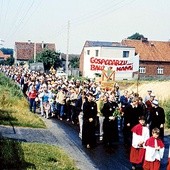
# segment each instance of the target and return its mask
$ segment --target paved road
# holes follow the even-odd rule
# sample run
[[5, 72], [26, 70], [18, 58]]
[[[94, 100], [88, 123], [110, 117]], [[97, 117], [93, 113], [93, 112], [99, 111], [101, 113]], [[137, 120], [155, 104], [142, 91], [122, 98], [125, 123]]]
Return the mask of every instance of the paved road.
[[[76, 162], [78, 168], [82, 170], [97, 170], [95, 169], [102, 170], [128, 170], [132, 167], [128, 159], [128, 155], [125, 150], [121, 141], [117, 144], [112, 149], [104, 147], [100, 141], [96, 148], [90, 150], [85, 148], [81, 145], [81, 141], [78, 135], [78, 127], [67, 122], [54, 119], [43, 119], [48, 127], [47, 129], [36, 129], [28, 128], [12, 127], [0, 126], [0, 131], [1, 135], [7, 137], [15, 139], [26, 142], [35, 142], [46, 143], [59, 146], [63, 148]], [[167, 160], [168, 150], [168, 146], [170, 143], [170, 135], [165, 137], [165, 144], [166, 148], [161, 170], [165, 170]]]

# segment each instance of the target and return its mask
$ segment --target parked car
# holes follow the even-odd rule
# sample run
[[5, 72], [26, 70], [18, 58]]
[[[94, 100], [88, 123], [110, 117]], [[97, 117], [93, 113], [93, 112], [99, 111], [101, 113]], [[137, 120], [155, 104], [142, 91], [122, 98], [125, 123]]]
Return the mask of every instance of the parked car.
[[67, 76], [67, 75], [64, 71], [60, 70], [59, 69], [56, 73], [56, 77], [60, 77]]

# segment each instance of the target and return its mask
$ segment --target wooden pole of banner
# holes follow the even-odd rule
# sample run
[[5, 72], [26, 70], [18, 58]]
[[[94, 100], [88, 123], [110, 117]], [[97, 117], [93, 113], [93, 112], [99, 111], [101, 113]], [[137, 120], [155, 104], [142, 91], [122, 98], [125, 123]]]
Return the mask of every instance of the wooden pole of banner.
[[138, 74], [136, 75], [138, 75], [137, 80], [137, 95], [139, 91], [139, 84], [140, 74], [138, 70]]

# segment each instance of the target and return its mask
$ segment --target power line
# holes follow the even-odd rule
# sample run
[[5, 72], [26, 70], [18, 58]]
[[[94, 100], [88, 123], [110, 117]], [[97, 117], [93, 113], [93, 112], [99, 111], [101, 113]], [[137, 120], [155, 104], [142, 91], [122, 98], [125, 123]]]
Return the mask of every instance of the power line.
[[103, 17], [120, 9], [121, 8], [122, 8], [128, 4], [134, 2], [132, 1], [136, 1], [134, 0], [129, 1], [131, 2], [123, 3], [127, 1], [125, 0], [121, 0], [121, 1], [116, 3], [115, 5], [114, 3], [114, 8], [111, 6], [95, 13], [86, 17], [87, 18], [81, 19], [81, 18], [75, 22], [73, 20], [73, 25], [79, 25], [88, 21], [96, 19], [100, 17]]
[[121, 0], [120, 2], [116, 2], [116, 0], [112, 1], [110, 4], [110, 2], [106, 4], [105, 2], [104, 5], [103, 4], [101, 8], [98, 8], [100, 7], [93, 9], [95, 10], [91, 11], [87, 14], [87, 13], [81, 17], [79, 17], [73, 20], [74, 23], [78, 23], [83, 20], [87, 20], [88, 18], [92, 18], [92, 17], [107, 11], [110, 9], [113, 9], [113, 6], [115, 6], [123, 2], [123, 1], [127, 1], [125, 0]]
[[[83, 17], [79, 17], [75, 19], [74, 19], [69, 23], [72, 23], [72, 25], [80, 25], [91, 20], [93, 20], [101, 16], [103, 17], [104, 16], [110, 13], [115, 11], [116, 9], [117, 10], [122, 7], [126, 5], [124, 5], [120, 7], [119, 7], [114, 10], [113, 8], [112, 5], [115, 5], [113, 6], [115, 7], [125, 1], [127, 0], [122, 0], [119, 2], [115, 3], [115, 2], [114, 0], [114, 4], [113, 4], [113, 0], [110, 4], [110, 1], [109, 3], [101, 4], [102, 9], [100, 11], [100, 8], [95, 8], [95, 10], [92, 10], [94, 11], [88, 13], [87, 15], [83, 15]], [[66, 31], [67, 30], [65, 30], [61, 28], [61, 30], [56, 33], [55, 32], [55, 36], [57, 35], [59, 36]], [[65, 23], [64, 27], [66, 28], [67, 26]]]
[[[39, 2], [35, 8], [35, 9], [27, 19], [26, 21], [21, 23], [20, 25], [22, 25], [24, 23], [25, 26], [31, 18], [32, 15], [37, 11], [38, 7], [40, 7], [43, 1], [41, 0], [39, 0]], [[14, 36], [16, 33], [17, 32], [23, 29], [23, 27], [21, 27], [17, 29], [12, 35]]]
[[[0, 27], [1, 29], [1, 24], [3, 16], [3, 0], [1, 2], [1, 3], [0, 7], [1, 5], [0, 14]], [[1, 34], [1, 30], [0, 32]]]
[[20, 12], [22, 15], [22, 9], [23, 11], [24, 3], [27, 1], [24, 0], [22, 2], [21, 0], [16, 10], [16, 13], [12, 16], [14, 16], [13, 19], [13, 21], [10, 26], [8, 32], [8, 34], [6, 34], [5, 39], [7, 39], [7, 37], [10, 33], [11, 35], [11, 33], [16, 26], [17, 23], [20, 17]]
[[7, 7], [4, 14], [4, 23], [2, 23], [2, 35], [4, 35], [4, 29], [6, 24], [7, 16], [9, 8], [10, 0], [6, 1], [7, 3]]
[[9, 36], [10, 38], [11, 34], [14, 35], [17, 31], [19, 29], [20, 25], [22, 25], [24, 20], [27, 16], [32, 7], [33, 6], [35, 1], [33, 0], [28, 9], [21, 19], [20, 20], [17, 26], [14, 31], [10, 34], [8, 34], [7, 40]]

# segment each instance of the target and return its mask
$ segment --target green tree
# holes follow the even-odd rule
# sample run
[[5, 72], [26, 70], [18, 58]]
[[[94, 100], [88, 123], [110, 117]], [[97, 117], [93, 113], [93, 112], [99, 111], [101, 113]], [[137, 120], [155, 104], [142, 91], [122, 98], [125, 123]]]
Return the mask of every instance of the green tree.
[[140, 40], [143, 38], [145, 38], [142, 34], [136, 33], [132, 35], [127, 38], [127, 39], [131, 39]]
[[78, 68], [79, 66], [79, 58], [78, 57], [74, 57], [70, 60], [69, 64], [71, 67], [72, 68]]
[[5, 64], [8, 65], [12, 66], [14, 63], [15, 59], [11, 56], [12, 57], [7, 58], [7, 60], [5, 60]]
[[29, 60], [28, 61], [29, 64], [34, 63], [34, 59], [31, 59]]
[[36, 58], [36, 62], [43, 62], [44, 66], [45, 71], [46, 70], [48, 70], [53, 66], [55, 68], [61, 67], [62, 66], [62, 62], [59, 57], [60, 55], [61, 54], [54, 51], [47, 49], [45, 49], [45, 50], [38, 54], [37, 54]]
[[9, 48], [2, 48], [0, 49], [3, 53], [4, 54], [13, 56], [13, 49]]

